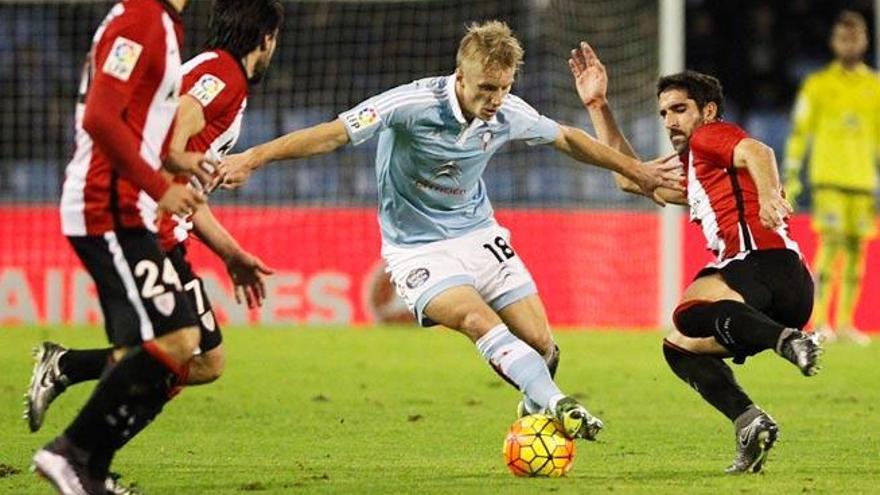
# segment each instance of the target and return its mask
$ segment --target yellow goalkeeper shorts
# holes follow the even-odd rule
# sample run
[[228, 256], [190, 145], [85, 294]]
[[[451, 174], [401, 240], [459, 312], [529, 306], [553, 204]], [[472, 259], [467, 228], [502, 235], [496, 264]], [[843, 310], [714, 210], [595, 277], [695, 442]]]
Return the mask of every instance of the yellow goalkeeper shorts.
[[841, 235], [866, 239], [873, 237], [876, 233], [875, 199], [872, 194], [866, 192], [850, 191], [835, 188], [818, 186], [813, 193], [813, 210], [812, 225], [814, 230], [821, 234]]

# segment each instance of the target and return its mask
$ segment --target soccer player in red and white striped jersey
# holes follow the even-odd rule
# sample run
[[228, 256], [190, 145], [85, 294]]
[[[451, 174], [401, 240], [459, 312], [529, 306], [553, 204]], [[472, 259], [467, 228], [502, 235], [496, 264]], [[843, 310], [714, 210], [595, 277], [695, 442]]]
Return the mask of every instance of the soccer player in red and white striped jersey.
[[[727, 473], [759, 472], [778, 434], [778, 425], [745, 394], [722, 357], [731, 357], [740, 365], [747, 357], [771, 348], [798, 367], [805, 376], [816, 374], [821, 350], [815, 337], [801, 331], [812, 311], [813, 281], [796, 244], [789, 235], [788, 217], [792, 210], [783, 195], [773, 150], [735, 125], [722, 121], [724, 101], [720, 82], [712, 76], [690, 71], [659, 78], [657, 88], [660, 113], [672, 144], [684, 165], [686, 192], [660, 188], [652, 199], [690, 206], [691, 220], [700, 227], [716, 260], [700, 271], [685, 292], [673, 317], [676, 328], [664, 341], [664, 356], [673, 372], [700, 393], [703, 398], [733, 422], [737, 440], [737, 454]], [[582, 42], [569, 61], [579, 94], [592, 119], [600, 140], [635, 157], [635, 153], [617, 126], [607, 100], [607, 73], [588, 44]], [[629, 180], [617, 175], [617, 184], [626, 192], [641, 193]]]
[[64, 433], [35, 453], [34, 467], [62, 493], [104, 493], [106, 477], [115, 452], [148, 425], [172, 395], [174, 384], [185, 380], [186, 366], [199, 339], [197, 321], [176, 272], [154, 237], [157, 209], [184, 215], [205, 201], [201, 192], [169, 181], [160, 170], [164, 165], [173, 170], [195, 172], [204, 180], [209, 176], [198, 169], [204, 158], [199, 153], [168, 153], [168, 139], [177, 108], [181, 78], [180, 46], [182, 34], [180, 14], [187, 0], [127, 0], [114, 6], [96, 31], [83, 75], [76, 115], [76, 153], [68, 166], [61, 203], [62, 230], [96, 283], [110, 341], [120, 350], [120, 360], [104, 373], [93, 394]]
[[[216, 0], [212, 16], [209, 49], [183, 65], [182, 93], [175, 126], [168, 142], [171, 152], [186, 150], [186, 156], [204, 156], [218, 162], [233, 147], [239, 135], [248, 93], [248, 84], [259, 82], [267, 70], [273, 54], [283, 16], [283, 8], [277, 0]], [[259, 259], [242, 249], [231, 235], [220, 224], [204, 203], [198, 206], [194, 214], [165, 212], [160, 215], [158, 241], [187, 294], [190, 305], [196, 312], [201, 333], [196, 356], [188, 361], [185, 384], [209, 383], [221, 375], [224, 363], [220, 332], [201, 280], [194, 273], [185, 256], [188, 231], [194, 224], [197, 234], [226, 264], [235, 287], [236, 299], [255, 308], [265, 297], [263, 276], [272, 272]], [[48, 405], [70, 385], [99, 377], [114, 354], [114, 348], [90, 350], [68, 350], [56, 344], [43, 343], [28, 395], [27, 419], [33, 432], [40, 428]], [[173, 178], [177, 187], [186, 187], [190, 180], [189, 174], [179, 174]], [[108, 490], [116, 481], [108, 481]]]
[[[114, 6], [94, 34], [92, 47], [83, 71], [76, 111], [76, 151], [67, 167], [61, 202], [62, 232], [68, 236], [102, 235], [117, 228], [143, 228], [155, 231], [157, 201], [165, 211], [188, 212], [201, 202], [198, 194], [171, 183], [159, 172], [167, 155], [167, 141], [177, 108], [181, 77], [180, 46], [183, 34], [179, 11], [160, 0], [128, 0]], [[177, 0], [176, 4], [181, 5], [186, 1]]]
[[[283, 8], [277, 0], [218, 0], [212, 15], [210, 48], [183, 65], [182, 94], [170, 143], [170, 149], [199, 153], [217, 161], [221, 160], [237, 141], [247, 100], [249, 83], [259, 83], [270, 64], [283, 18]], [[221, 333], [201, 279], [195, 275], [186, 255], [190, 228], [224, 261], [234, 286], [236, 299], [252, 308], [260, 305], [265, 297], [264, 276], [272, 272], [260, 259], [245, 251], [215, 218], [207, 205], [199, 205], [194, 215], [160, 215], [158, 241], [176, 271], [198, 318], [201, 333], [197, 353], [189, 363], [186, 385], [210, 383], [222, 374], [225, 360]], [[28, 392], [29, 404], [26, 414], [31, 431], [38, 430], [52, 401], [70, 385], [98, 378], [112, 355], [113, 348], [81, 350], [69, 349], [47, 341], [41, 348], [42, 367], [38, 364], [35, 374], [44, 368], [51, 371], [43, 377], [35, 377]], [[181, 173], [173, 180], [184, 185], [190, 182], [187, 175]]]
[[[253, 59], [251, 72], [257, 75], [249, 77], [248, 70], [240, 59], [223, 49], [211, 49], [196, 56], [183, 66], [184, 73], [181, 102], [171, 147], [201, 153], [219, 161], [233, 148], [240, 134], [242, 121], [247, 102], [249, 79], [262, 77], [259, 66], [267, 66], [274, 50], [275, 38], [273, 34], [262, 55], [266, 60]], [[164, 250], [169, 251], [177, 244], [187, 242], [192, 216], [177, 216], [170, 213], [162, 216], [159, 222], [159, 238]], [[190, 180], [183, 174], [176, 176], [176, 182], [186, 183]], [[253, 53], [260, 53], [259, 45]]]

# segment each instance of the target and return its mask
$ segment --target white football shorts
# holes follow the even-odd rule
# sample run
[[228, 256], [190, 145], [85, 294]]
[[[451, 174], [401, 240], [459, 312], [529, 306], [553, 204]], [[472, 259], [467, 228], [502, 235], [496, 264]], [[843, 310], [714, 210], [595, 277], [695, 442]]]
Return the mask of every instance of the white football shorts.
[[493, 309], [497, 311], [529, 295], [537, 293], [536, 285], [521, 259], [510, 246], [510, 231], [496, 224], [455, 238], [443, 240], [414, 247], [401, 247], [383, 243], [382, 255], [397, 291], [422, 326], [431, 326], [436, 324], [424, 315], [424, 309], [434, 297], [452, 287], [467, 285], [472, 286]]

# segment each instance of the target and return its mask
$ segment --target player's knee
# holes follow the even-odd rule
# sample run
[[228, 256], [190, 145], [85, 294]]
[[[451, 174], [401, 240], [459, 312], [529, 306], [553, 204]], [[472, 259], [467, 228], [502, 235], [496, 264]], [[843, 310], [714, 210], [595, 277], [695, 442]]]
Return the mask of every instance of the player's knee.
[[198, 327], [186, 327], [160, 337], [154, 340], [159, 348], [173, 359], [179, 363], [185, 363], [190, 359], [197, 348], [200, 340], [200, 333]]
[[490, 330], [501, 323], [501, 319], [490, 310], [492, 309], [477, 306], [464, 308], [459, 319], [459, 324], [458, 329], [475, 339], [484, 335]]
[[205, 373], [205, 382], [208, 383], [218, 380], [222, 375], [225, 369], [225, 355], [219, 347], [205, 355], [206, 360]]
[[688, 353], [698, 355], [702, 355], [725, 356], [730, 355], [729, 351], [718, 343], [714, 338], [695, 338], [689, 337], [674, 329], [663, 341], [664, 353], [668, 358], [670, 352], [674, 354], [679, 353]]
[[[703, 301], [692, 301], [681, 302], [674, 311], [673, 316], [673, 322], [677, 331], [673, 333], [683, 337], [698, 338], [711, 336], [711, 330], [704, 329], [705, 323], [704, 311], [710, 303]], [[677, 345], [675, 341], [671, 342]]]
[[692, 340], [677, 330], [673, 330], [667, 337], [663, 339], [663, 347], [665, 352], [667, 349], [694, 352], [694, 349], [691, 349], [692, 345]]

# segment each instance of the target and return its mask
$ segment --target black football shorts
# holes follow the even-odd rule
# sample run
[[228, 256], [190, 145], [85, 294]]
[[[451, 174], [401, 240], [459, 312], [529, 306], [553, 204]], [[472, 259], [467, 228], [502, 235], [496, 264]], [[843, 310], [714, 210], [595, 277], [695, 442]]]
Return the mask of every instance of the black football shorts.
[[199, 347], [200, 353], [205, 353], [218, 347], [222, 341], [222, 335], [202, 279], [196, 276], [190, 264], [186, 258], [186, 247], [182, 244], [178, 244], [166, 253], [179, 275], [187, 296], [198, 317], [201, 336]]
[[186, 327], [198, 326], [197, 316], [184, 291], [184, 283], [172, 262], [161, 249], [153, 233], [145, 229], [120, 229], [96, 236], [69, 236], [68, 240], [95, 282], [105, 321], [105, 328], [110, 342], [116, 347], [131, 347]]
[[798, 253], [787, 249], [768, 249], [749, 252], [744, 259], [734, 260], [721, 267], [707, 267], [700, 271], [695, 278], [699, 278], [714, 273], [719, 273], [728, 286], [740, 294], [748, 305], [763, 313], [775, 321], [789, 328], [802, 329], [809, 320], [812, 312], [814, 284], [811, 274]]

